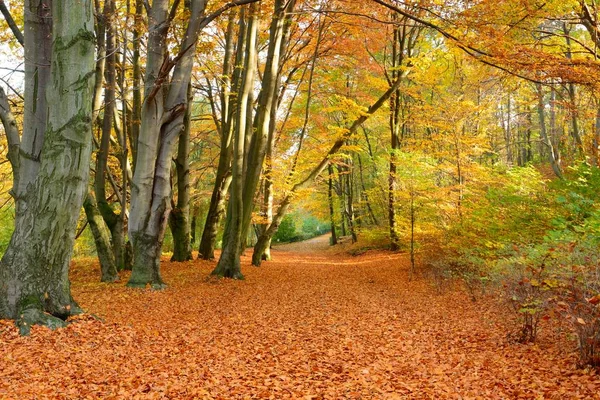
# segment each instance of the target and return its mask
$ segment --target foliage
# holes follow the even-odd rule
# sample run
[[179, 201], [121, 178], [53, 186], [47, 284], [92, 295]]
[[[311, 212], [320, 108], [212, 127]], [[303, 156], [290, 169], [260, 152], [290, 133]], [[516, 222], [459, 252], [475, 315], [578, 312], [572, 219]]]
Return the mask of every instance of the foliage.
[[449, 230], [442, 256], [432, 262], [449, 277], [459, 277], [470, 285], [473, 279], [490, 281], [501, 285], [507, 303], [515, 313], [519, 324], [509, 337], [521, 343], [534, 341], [544, 320], [554, 317], [566, 321], [578, 339], [581, 365], [600, 365], [600, 310], [597, 306], [600, 302], [600, 260], [597, 249], [600, 244], [600, 210], [598, 206], [598, 194], [600, 190], [600, 172], [585, 163], [570, 169], [567, 179], [546, 184], [531, 167], [503, 172], [498, 184], [487, 188], [486, 195], [470, 201], [471, 212], [464, 219]]
[[326, 222], [324, 222], [302, 210], [301, 210], [285, 215], [273, 239], [274, 243], [283, 243], [303, 241], [326, 233], [330, 230], [330, 225]]
[[294, 219], [291, 215], [285, 215], [282, 221], [277, 232], [274, 236], [274, 242], [288, 242], [292, 241], [292, 239], [296, 237], [296, 227]]

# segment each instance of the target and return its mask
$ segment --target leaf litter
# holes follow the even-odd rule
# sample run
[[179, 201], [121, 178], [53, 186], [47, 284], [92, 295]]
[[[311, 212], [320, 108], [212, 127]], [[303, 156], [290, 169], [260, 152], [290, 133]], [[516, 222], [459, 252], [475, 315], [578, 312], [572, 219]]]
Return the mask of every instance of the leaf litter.
[[170, 287], [163, 291], [126, 289], [127, 274], [116, 284], [97, 283], [99, 266], [94, 259], [75, 259], [71, 273], [73, 295], [87, 312], [66, 328], [55, 331], [35, 326], [30, 337], [21, 337], [11, 321], [0, 321], [0, 399], [78, 398], [83, 399], [379, 399], [599, 399], [600, 379], [594, 370], [576, 369], [576, 346], [568, 332], [553, 329], [543, 330], [537, 344], [515, 346], [505, 338], [511, 319], [492, 296], [474, 303], [465, 292], [454, 288], [439, 295], [426, 279], [409, 279], [407, 257], [374, 250], [355, 257], [291, 245], [273, 251], [275, 260], [253, 268], [247, 255], [243, 257], [244, 281], [206, 279], [215, 263], [197, 260], [181, 263], [162, 262], [163, 276]]

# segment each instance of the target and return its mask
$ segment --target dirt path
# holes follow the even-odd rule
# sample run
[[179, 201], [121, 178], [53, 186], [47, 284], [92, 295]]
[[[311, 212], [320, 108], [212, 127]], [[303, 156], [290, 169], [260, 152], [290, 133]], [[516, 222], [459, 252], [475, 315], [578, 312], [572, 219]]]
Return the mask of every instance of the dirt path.
[[289, 252], [306, 254], [307, 253], [313, 256], [320, 254], [324, 254], [329, 252], [330, 248], [329, 242], [330, 238], [330, 234], [326, 234], [305, 241], [286, 244], [277, 244], [272, 247], [272, 251], [275, 253], [283, 251], [284, 252]]
[[104, 319], [104, 323], [85, 316], [79, 322], [56, 332], [34, 327], [31, 338], [19, 338], [11, 322], [0, 322], [0, 399], [71, 398], [260, 399], [387, 399], [589, 399], [598, 398], [599, 380], [594, 373], [575, 370], [574, 344], [568, 340], [557, 343], [555, 335], [542, 334], [539, 345], [513, 345], [506, 342], [506, 323], [499, 308], [489, 301], [474, 303], [461, 291], [450, 291], [439, 296], [425, 280], [408, 281], [407, 263], [402, 256], [383, 252], [347, 257], [324, 251], [309, 253], [307, 249], [323, 249], [322, 238], [307, 243], [284, 246], [273, 251], [276, 259], [260, 268], [250, 267], [248, 257], [244, 258], [245, 282], [206, 279], [214, 262], [164, 263], [164, 278], [171, 286], [163, 292], [129, 290], [122, 285], [96, 284], [98, 265], [82, 259], [75, 263], [72, 276], [74, 295], [86, 309]]

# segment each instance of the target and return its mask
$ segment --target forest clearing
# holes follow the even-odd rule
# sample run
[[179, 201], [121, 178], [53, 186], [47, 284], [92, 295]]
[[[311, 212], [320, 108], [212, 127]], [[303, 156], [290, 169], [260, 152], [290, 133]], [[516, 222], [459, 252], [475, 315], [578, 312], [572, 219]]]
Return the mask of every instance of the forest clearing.
[[215, 262], [197, 260], [176, 264], [164, 260], [164, 277], [170, 288], [164, 291], [134, 290], [119, 284], [98, 283], [94, 263], [84, 259], [73, 261], [73, 291], [80, 304], [98, 319], [86, 314], [69, 327], [56, 331], [34, 327], [30, 338], [20, 337], [14, 325], [7, 322], [0, 325], [0, 398], [13, 399], [53, 398], [226, 399], [242, 398], [303, 399], [588, 399], [599, 398], [600, 378], [594, 371], [577, 369], [575, 343], [563, 332], [544, 328], [536, 344], [510, 344], [506, 338], [510, 316], [496, 298], [484, 297], [473, 303], [461, 286], [439, 292], [422, 277], [409, 281], [409, 265], [406, 255], [373, 250], [357, 257], [306, 245], [273, 250], [275, 260], [262, 268], [249, 267], [250, 257], [244, 257], [246, 281], [206, 279]]

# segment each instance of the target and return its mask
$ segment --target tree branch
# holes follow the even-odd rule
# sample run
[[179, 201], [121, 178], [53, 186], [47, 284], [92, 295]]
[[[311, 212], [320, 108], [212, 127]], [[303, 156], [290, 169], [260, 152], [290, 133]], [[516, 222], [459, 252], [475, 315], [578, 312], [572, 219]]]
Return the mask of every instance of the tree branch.
[[18, 42], [24, 47], [24, 36], [17, 25], [9, 11], [6, 5], [4, 0], [0, 0], [0, 11], [6, 20], [10, 28]]
[[200, 31], [205, 27], [211, 22], [225, 12], [231, 8], [238, 6], [249, 4], [256, 2], [261, 0], [234, 0], [229, 3], [225, 4], [225, 5], [206, 16], [204, 18], [200, 25]]

